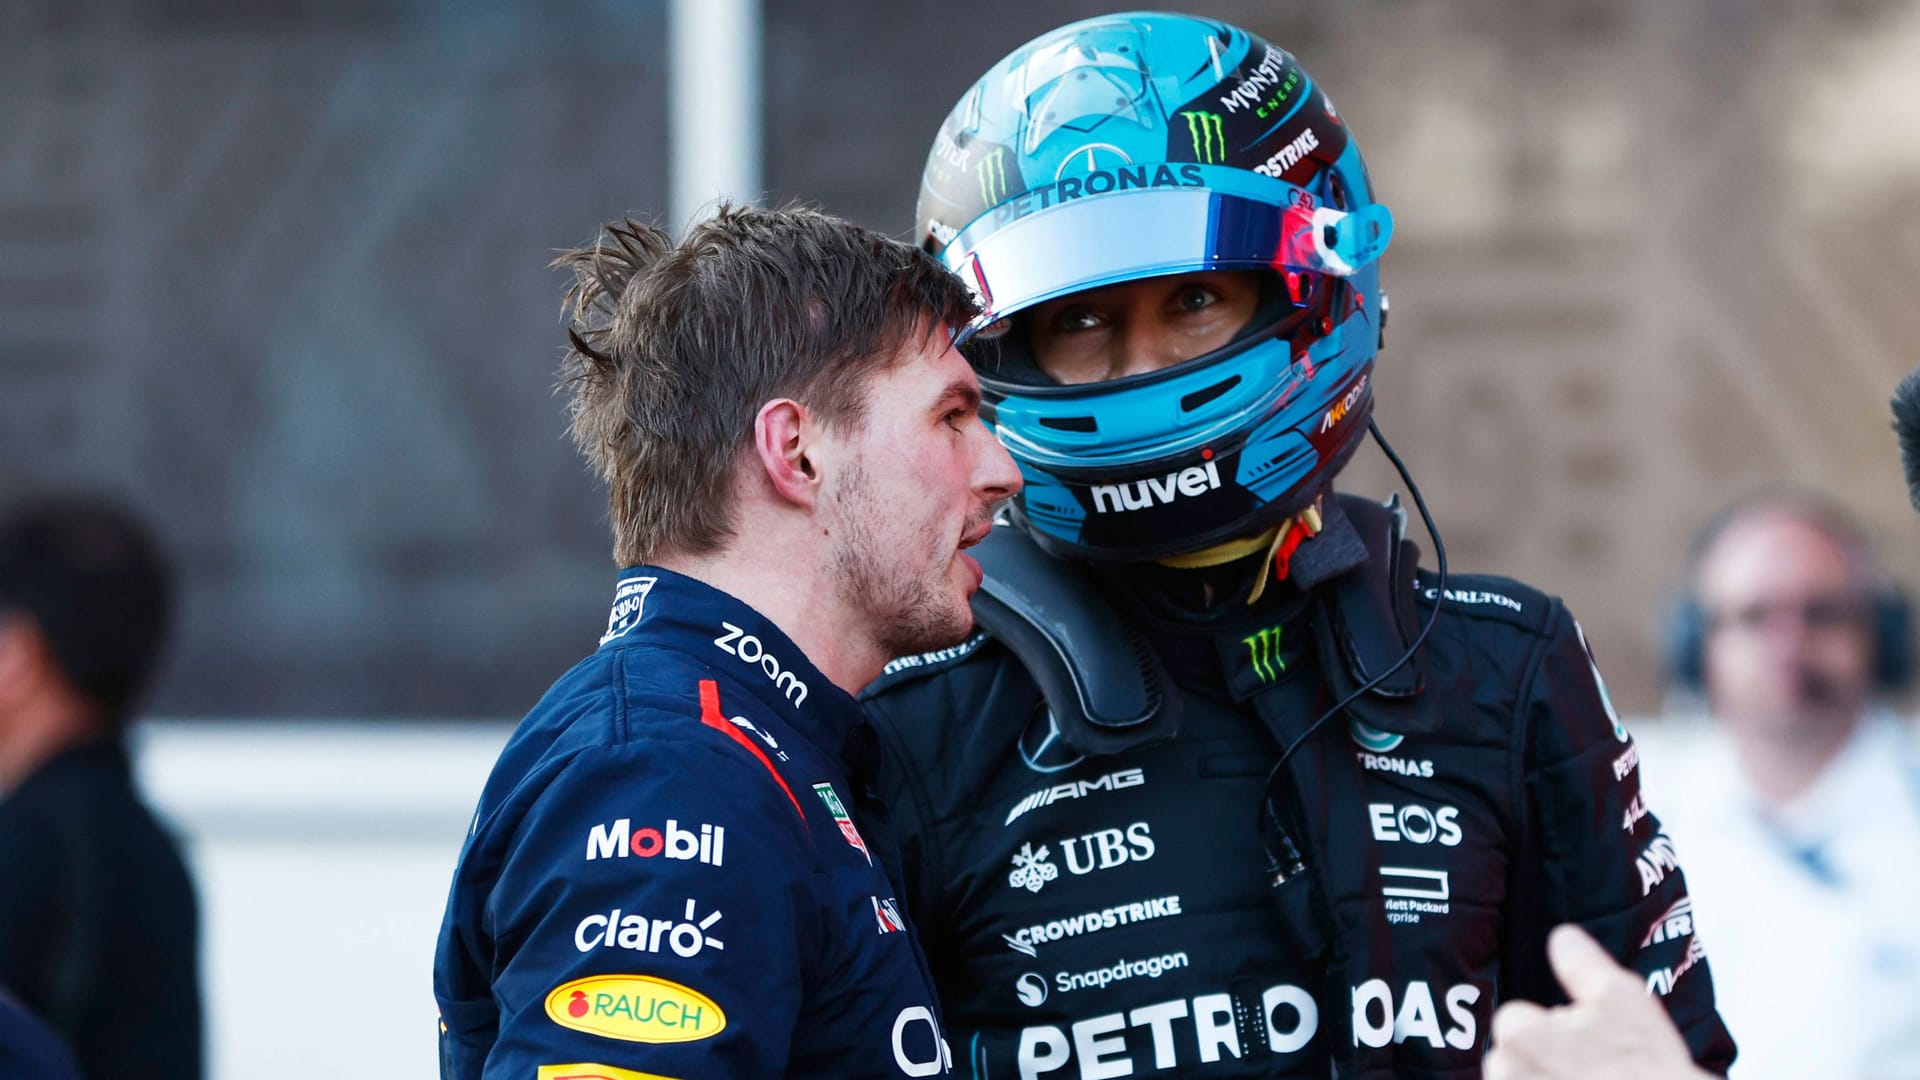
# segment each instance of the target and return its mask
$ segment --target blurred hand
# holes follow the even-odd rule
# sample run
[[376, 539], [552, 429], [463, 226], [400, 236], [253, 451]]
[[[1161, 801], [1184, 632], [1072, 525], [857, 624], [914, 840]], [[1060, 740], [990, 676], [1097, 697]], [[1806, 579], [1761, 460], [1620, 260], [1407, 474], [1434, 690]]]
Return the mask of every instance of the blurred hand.
[[1499, 1007], [1492, 1022], [1493, 1047], [1483, 1062], [1485, 1080], [1711, 1080], [1711, 1075], [1694, 1066], [1689, 1051], [1659, 1002], [1647, 992], [1643, 980], [1620, 966], [1581, 929], [1563, 924], [1551, 932], [1546, 946], [1552, 969], [1572, 1002], [1550, 1009], [1525, 1001], [1511, 1001]]

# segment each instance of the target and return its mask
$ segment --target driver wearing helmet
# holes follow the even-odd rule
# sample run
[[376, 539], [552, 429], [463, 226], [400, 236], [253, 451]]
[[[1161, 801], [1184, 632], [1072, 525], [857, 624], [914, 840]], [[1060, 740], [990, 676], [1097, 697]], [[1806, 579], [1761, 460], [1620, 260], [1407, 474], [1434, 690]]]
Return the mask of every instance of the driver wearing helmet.
[[1138, 13], [1071, 23], [1016, 50], [967, 91], [935, 137], [917, 207], [923, 245], [971, 284], [984, 311], [962, 334], [986, 396], [985, 415], [1025, 476], [1009, 522], [978, 548], [988, 581], [974, 602], [980, 632], [958, 647], [896, 661], [868, 691], [915, 920], [930, 954], [955, 1055], [978, 1077], [1267, 1076], [1478, 1076], [1494, 1009], [1504, 999], [1558, 1000], [1543, 940], [1556, 923], [1577, 922], [1660, 997], [1698, 1063], [1721, 1073], [1733, 1059], [1672, 843], [1640, 797], [1635, 744], [1615, 714], [1578, 626], [1558, 599], [1506, 578], [1447, 574], [1438, 536], [1434, 571], [1421, 567], [1400, 508], [1333, 494], [1329, 484], [1370, 430], [1374, 360], [1387, 316], [1378, 263], [1393, 230], [1343, 118], [1293, 56], [1235, 27], [1198, 17]]

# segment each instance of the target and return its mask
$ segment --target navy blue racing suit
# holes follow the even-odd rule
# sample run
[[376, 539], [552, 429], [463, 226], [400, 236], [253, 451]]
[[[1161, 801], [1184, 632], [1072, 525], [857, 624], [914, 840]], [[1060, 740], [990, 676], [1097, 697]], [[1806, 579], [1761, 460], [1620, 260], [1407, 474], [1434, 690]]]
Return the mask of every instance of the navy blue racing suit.
[[922, 1077], [948, 1074], [951, 1062], [925, 957], [903, 918], [884, 819], [858, 766], [872, 739], [854, 700], [823, 677], [779, 629], [746, 605], [695, 580], [656, 567], [623, 571], [602, 646], [559, 680], [513, 732], [485, 787], [454, 877], [434, 964], [444, 1078]]

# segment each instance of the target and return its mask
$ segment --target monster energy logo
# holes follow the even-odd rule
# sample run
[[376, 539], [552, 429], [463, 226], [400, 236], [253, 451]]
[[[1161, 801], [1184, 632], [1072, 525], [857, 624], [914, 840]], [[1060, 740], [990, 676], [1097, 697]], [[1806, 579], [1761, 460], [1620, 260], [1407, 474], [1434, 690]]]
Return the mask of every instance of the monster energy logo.
[[1283, 626], [1271, 626], [1242, 639], [1249, 649], [1250, 665], [1263, 682], [1272, 682], [1282, 673], [1286, 671], [1286, 664], [1279, 651]]
[[975, 169], [984, 202], [988, 205], [994, 205], [1006, 197], [1008, 189], [1005, 167], [1005, 148], [997, 148], [976, 164]]
[[1209, 164], [1220, 164], [1225, 158], [1225, 144], [1222, 118], [1219, 114], [1198, 110], [1182, 112], [1178, 114], [1186, 119], [1195, 158], [1199, 162]]

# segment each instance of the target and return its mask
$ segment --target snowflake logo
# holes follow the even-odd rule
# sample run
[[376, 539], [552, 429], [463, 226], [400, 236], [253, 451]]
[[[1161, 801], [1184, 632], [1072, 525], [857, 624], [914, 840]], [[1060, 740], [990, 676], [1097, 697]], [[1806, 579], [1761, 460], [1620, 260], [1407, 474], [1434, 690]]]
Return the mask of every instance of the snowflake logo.
[[1047, 861], [1049, 857], [1049, 847], [1044, 844], [1037, 851], [1033, 850], [1031, 843], [1025, 843], [1020, 851], [1012, 856], [1013, 869], [1008, 878], [1009, 884], [1016, 888], [1025, 888], [1037, 894], [1047, 883], [1056, 879], [1059, 874], [1058, 868]]

